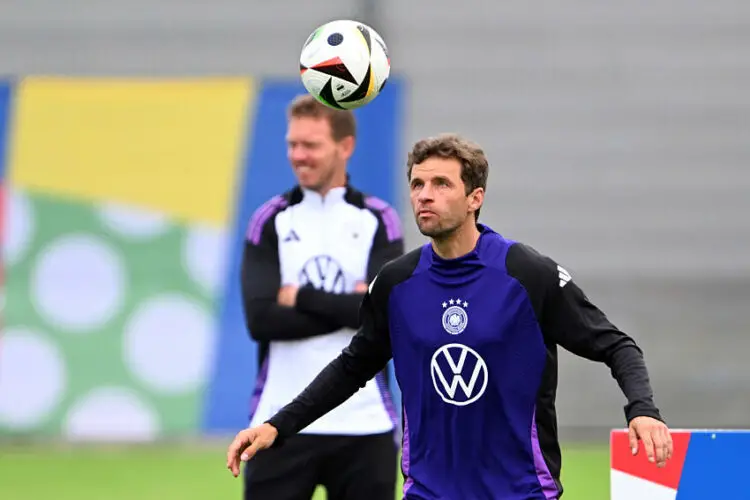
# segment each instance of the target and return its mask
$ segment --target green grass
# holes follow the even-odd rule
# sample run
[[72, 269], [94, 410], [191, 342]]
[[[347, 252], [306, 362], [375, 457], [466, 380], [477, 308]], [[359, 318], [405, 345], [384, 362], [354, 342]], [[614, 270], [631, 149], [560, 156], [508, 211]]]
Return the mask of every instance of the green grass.
[[[61, 449], [53, 447], [46, 449], [35, 446], [0, 446], [0, 497], [4, 500], [24, 500], [53, 498], [57, 500], [155, 500], [178, 499], [182, 500], [241, 499], [241, 478], [233, 478], [225, 467], [225, 449], [221, 446], [155, 446], [111, 448], [95, 447]], [[564, 449], [563, 482], [567, 492], [564, 498], [579, 500], [603, 500], [609, 497], [609, 464], [607, 446], [569, 446]], [[325, 493], [321, 490], [315, 495], [314, 500], [325, 500]]]

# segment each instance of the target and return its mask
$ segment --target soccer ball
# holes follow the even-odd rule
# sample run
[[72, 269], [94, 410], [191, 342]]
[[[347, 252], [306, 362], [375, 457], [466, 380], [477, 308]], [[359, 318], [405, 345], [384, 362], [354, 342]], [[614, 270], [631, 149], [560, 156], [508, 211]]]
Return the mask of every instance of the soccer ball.
[[354, 109], [365, 105], [377, 97], [383, 89], [390, 74], [390, 63], [387, 48], [381, 36], [370, 27], [360, 22], [349, 20], [335, 20], [322, 25], [315, 30], [304, 43], [300, 57], [300, 69], [302, 82], [307, 91], [323, 104], [335, 109]]

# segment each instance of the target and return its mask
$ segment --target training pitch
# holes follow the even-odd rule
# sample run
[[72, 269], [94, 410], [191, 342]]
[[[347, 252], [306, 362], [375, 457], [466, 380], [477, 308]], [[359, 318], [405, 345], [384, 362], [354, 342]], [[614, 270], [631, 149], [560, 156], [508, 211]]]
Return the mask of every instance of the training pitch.
[[[0, 497], [4, 500], [24, 500], [53, 498], [57, 500], [153, 500], [176, 499], [184, 500], [241, 499], [241, 478], [233, 478], [225, 466], [225, 448], [220, 445], [157, 445], [122, 447], [75, 447], [63, 448], [53, 445], [47, 448], [37, 445], [0, 445]], [[564, 497], [577, 500], [600, 500], [609, 498], [609, 462], [607, 445], [576, 445], [563, 448], [563, 479], [566, 490]], [[325, 500], [325, 493], [321, 490], [314, 496], [314, 500]], [[401, 498], [394, 491], [394, 499]]]

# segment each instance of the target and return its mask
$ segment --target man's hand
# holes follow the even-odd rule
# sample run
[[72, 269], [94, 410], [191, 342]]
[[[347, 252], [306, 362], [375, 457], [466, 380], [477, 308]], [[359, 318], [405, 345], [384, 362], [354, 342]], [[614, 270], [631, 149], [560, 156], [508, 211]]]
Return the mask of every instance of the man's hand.
[[656, 463], [658, 467], [664, 467], [667, 460], [671, 459], [673, 452], [673, 442], [668, 428], [664, 423], [651, 417], [644, 416], [640, 416], [633, 419], [629, 425], [629, 437], [631, 449], [634, 456], [638, 453], [639, 438], [643, 443], [649, 462]]
[[258, 451], [269, 448], [274, 442], [278, 434], [278, 430], [267, 422], [262, 425], [246, 429], [239, 432], [229, 447], [227, 454], [227, 467], [232, 473], [235, 478], [240, 474], [240, 463], [251, 459]]
[[290, 307], [295, 307], [297, 295], [299, 287], [295, 285], [286, 285], [281, 287], [278, 293], [277, 300], [280, 305]]
[[360, 293], [365, 294], [368, 290], [368, 284], [364, 282], [360, 281], [359, 281], [355, 284], [354, 291], [356, 293]]

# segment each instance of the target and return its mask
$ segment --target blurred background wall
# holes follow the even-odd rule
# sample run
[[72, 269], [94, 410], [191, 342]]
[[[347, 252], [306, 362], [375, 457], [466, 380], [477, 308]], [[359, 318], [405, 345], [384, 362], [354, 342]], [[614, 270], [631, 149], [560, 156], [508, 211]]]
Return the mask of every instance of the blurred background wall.
[[[296, 77], [299, 48], [313, 27], [330, 19], [359, 16], [384, 35], [403, 91], [372, 106], [372, 153], [381, 134], [394, 150], [359, 166], [364, 189], [380, 167], [395, 175], [370, 189], [400, 204], [410, 248], [423, 242], [413, 224], [402, 189], [405, 152], [417, 138], [446, 131], [459, 132], [483, 144], [493, 166], [483, 220], [507, 236], [522, 240], [559, 260], [615, 323], [636, 337], [645, 350], [660, 405], [672, 427], [745, 427], [750, 425], [750, 321], [746, 312], [750, 295], [750, 3], [742, 0], [636, 0], [620, 3], [573, 0], [565, 2], [431, 2], [424, 0], [303, 1], [175, 0], [160, 1], [28, 0], [0, 4], [0, 71], [7, 76], [46, 75], [97, 77], [253, 77], [256, 81], [223, 81], [221, 90], [191, 86], [196, 107], [181, 111], [186, 121], [214, 111], [221, 126], [206, 154], [222, 156], [225, 165], [244, 143], [245, 109], [268, 102], [279, 113]], [[231, 237], [216, 239], [217, 230], [239, 224], [263, 195], [289, 181], [281, 139], [276, 139], [279, 177], [270, 174], [245, 204], [222, 203], [244, 179], [242, 167], [217, 173], [189, 158], [183, 159], [201, 172], [168, 168], [154, 181], [152, 198], [134, 188], [134, 200], [150, 207], [172, 197], [179, 208], [164, 210], [183, 224], [175, 233], [165, 232], [160, 217], [146, 214], [132, 224], [164, 239], [149, 250], [161, 254], [163, 265], [187, 281], [168, 256], [178, 254], [182, 234], [193, 234], [196, 256], [208, 288], [185, 284], [193, 300], [211, 311], [180, 326], [156, 324], [157, 344], [166, 353], [203, 320], [210, 331], [212, 318], [223, 318], [221, 335], [228, 335], [231, 316], [210, 284], [233, 262]], [[623, 399], [605, 367], [564, 354], [561, 364], [559, 418], [564, 433], [596, 432], [623, 425]], [[226, 389], [212, 392], [210, 378], [223, 370], [227, 381], [241, 368], [219, 364], [216, 358], [195, 357], [201, 369], [190, 392], [168, 409], [176, 415], [190, 409], [192, 420], [213, 419], [216, 431], [242, 424], [250, 382], [237, 380], [237, 399]], [[90, 92], [102, 92], [104, 107], [117, 88], [78, 81], [71, 87], [50, 87], [38, 80], [25, 90], [36, 93], [21, 112], [61, 125], [80, 116], [76, 104], [45, 116], [45, 102], [83, 102], [92, 124], [103, 119]], [[53, 179], [71, 174], [38, 167], [49, 160], [44, 151], [65, 151], [61, 131], [46, 129], [39, 142], [20, 143], [12, 160], [42, 176], [19, 174], [26, 186], [59, 186]], [[26, 320], [40, 314], [27, 299], [38, 284], [32, 271], [10, 260], [6, 264], [7, 319], [19, 318], [13, 328], [33, 328]], [[72, 233], [94, 222], [83, 204], [61, 209], [42, 196], [33, 203], [41, 235], [49, 239], [67, 227]], [[179, 81], [172, 91], [147, 89], [132, 106], [116, 105], [123, 127], [148, 127], [150, 113], [179, 93]], [[86, 377], [97, 379], [109, 343], [98, 349], [80, 345], [69, 348], [70, 363], [91, 365], [69, 387], [86, 387]], [[25, 381], [0, 379], [0, 406], [14, 407], [7, 394], [23, 395]], [[72, 171], [102, 187], [108, 164]], [[179, 185], [181, 178], [193, 183], [221, 184], [210, 199]], [[29, 224], [21, 202], [11, 204], [6, 226]], [[135, 288], [148, 296], [153, 267], [132, 275]], [[59, 305], [63, 320], [75, 325], [80, 304], [70, 300]], [[75, 190], [80, 199], [100, 199], [72, 181], [60, 181], [69, 187], [58, 192], [63, 198]], [[196, 333], [195, 350], [211, 354], [213, 335]], [[214, 399], [218, 414], [200, 416], [201, 398]], [[122, 165], [122, 156], [101, 154], [131, 173], [146, 165]], [[162, 390], [177, 389], [181, 379], [160, 378]], [[15, 428], [8, 409], [0, 424], [5, 433]], [[230, 333], [248, 351], [241, 324]], [[126, 253], [136, 270], [141, 256], [135, 246]], [[13, 116], [16, 93], [5, 93], [9, 116]], [[140, 106], [145, 121], [137, 121], [127, 112]], [[184, 199], [197, 195], [206, 213]], [[116, 225], [126, 227], [138, 203]], [[52, 287], [70, 278], [52, 273]], [[281, 80], [280, 86], [256, 84], [268, 78]], [[116, 404], [128, 404], [128, 395], [114, 394]], [[75, 334], [63, 342], [93, 342]], [[109, 333], [122, 331], [121, 323], [106, 326]], [[121, 182], [146, 182], [147, 174]], [[116, 206], [107, 220], [120, 220]], [[90, 146], [83, 136], [75, 150]], [[133, 95], [127, 81], [121, 95]], [[167, 300], [160, 307], [182, 307]], [[91, 280], [104, 275], [91, 271]]]

